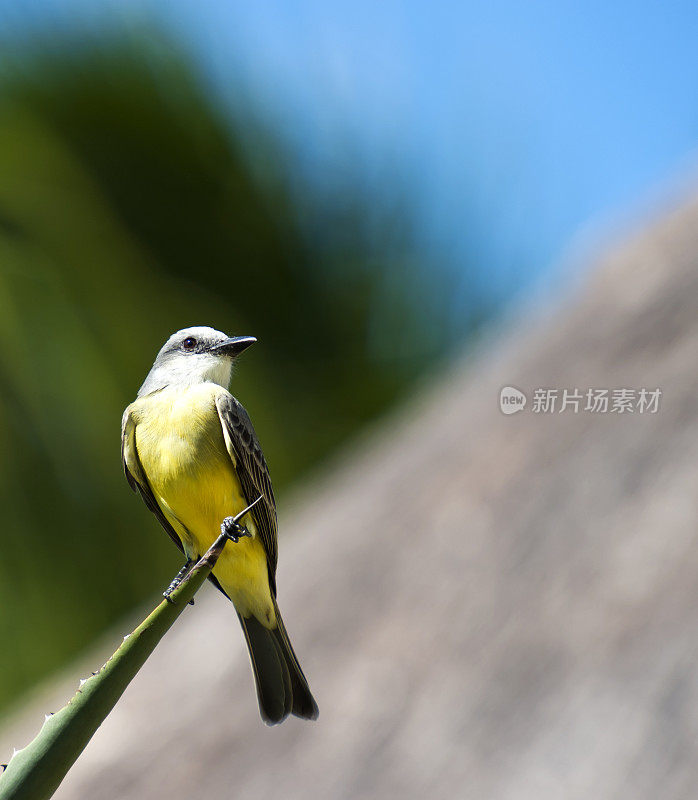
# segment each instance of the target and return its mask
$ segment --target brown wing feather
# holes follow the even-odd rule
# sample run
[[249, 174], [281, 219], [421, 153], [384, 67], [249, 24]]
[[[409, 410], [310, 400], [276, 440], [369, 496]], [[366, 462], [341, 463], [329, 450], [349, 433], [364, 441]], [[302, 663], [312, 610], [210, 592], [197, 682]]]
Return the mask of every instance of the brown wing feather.
[[249, 505], [262, 494], [263, 500], [256, 505], [251, 512], [259, 535], [267, 555], [270, 586], [273, 596], [276, 594], [275, 576], [278, 556], [277, 541], [277, 521], [275, 501], [269, 471], [250, 418], [243, 406], [233, 396], [226, 392], [221, 392], [217, 398], [216, 403], [229, 453], [235, 465], [236, 470], [245, 498]]

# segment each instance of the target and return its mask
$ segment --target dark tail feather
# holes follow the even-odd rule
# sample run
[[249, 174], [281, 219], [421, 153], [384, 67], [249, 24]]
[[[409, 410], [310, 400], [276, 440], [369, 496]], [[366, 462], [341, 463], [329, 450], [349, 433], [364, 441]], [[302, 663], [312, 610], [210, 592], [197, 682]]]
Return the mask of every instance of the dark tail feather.
[[278, 624], [274, 630], [267, 629], [254, 617], [244, 618], [238, 614], [246, 638], [254, 674], [261, 717], [268, 724], [276, 724], [283, 721], [290, 713], [306, 719], [317, 719], [318, 709], [288, 638], [278, 607], [275, 607]]
[[283, 652], [289, 670], [293, 693], [291, 713], [298, 717], [311, 720], [317, 719], [319, 712], [318, 706], [312, 694], [289, 639], [278, 606], [275, 599], [274, 604], [277, 621], [277, 627], [274, 632], [281, 651]]

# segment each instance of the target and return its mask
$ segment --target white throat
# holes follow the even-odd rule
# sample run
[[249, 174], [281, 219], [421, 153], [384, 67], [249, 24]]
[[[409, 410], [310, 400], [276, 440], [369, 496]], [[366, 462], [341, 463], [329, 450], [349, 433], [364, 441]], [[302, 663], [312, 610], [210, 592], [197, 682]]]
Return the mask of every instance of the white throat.
[[178, 352], [157, 358], [138, 393], [139, 397], [143, 396], [167, 387], [189, 386], [204, 383], [214, 383], [227, 389], [230, 383], [232, 372], [232, 361], [229, 357], [210, 353], [182, 353]]

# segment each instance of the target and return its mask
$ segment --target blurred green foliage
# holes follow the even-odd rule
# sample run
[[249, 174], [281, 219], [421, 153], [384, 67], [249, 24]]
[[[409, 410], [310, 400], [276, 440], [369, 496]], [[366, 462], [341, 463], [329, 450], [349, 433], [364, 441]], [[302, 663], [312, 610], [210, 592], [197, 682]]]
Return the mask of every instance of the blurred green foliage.
[[[307, 187], [300, 192], [282, 149], [254, 118], [232, 120], [201, 86], [187, 60], [162, 43], [144, 39], [133, 44], [116, 41], [35, 48], [5, 64], [0, 89], [0, 401], [2, 407], [0, 481], [4, 514], [0, 534], [0, 707], [72, 655], [135, 603], [156, 595], [179, 564], [179, 555], [123, 480], [119, 456], [121, 412], [132, 399], [161, 344], [172, 331], [192, 324], [209, 324], [232, 334], [254, 334], [260, 341], [243, 359], [232, 389], [253, 416], [277, 486], [282, 488], [399, 396], [440, 345], [429, 309], [435, 307], [436, 289], [413, 279], [404, 229], [408, 221], [399, 208], [369, 214], [360, 191], [345, 191], [333, 202]], [[410, 359], [410, 343], [429, 341], [428, 351]], [[377, 340], [394, 343], [382, 352], [370, 344]]]

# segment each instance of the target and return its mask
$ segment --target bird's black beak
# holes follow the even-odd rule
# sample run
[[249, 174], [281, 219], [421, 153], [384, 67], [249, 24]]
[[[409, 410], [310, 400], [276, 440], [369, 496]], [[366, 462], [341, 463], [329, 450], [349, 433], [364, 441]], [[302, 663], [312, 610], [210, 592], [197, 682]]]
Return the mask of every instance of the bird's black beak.
[[210, 353], [225, 355], [232, 357], [237, 357], [246, 349], [257, 341], [256, 337], [248, 336], [239, 336], [237, 337], [231, 337], [216, 345], [211, 348]]

